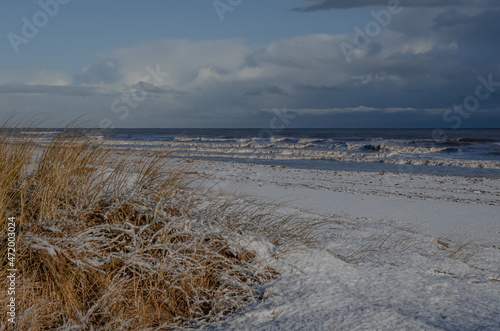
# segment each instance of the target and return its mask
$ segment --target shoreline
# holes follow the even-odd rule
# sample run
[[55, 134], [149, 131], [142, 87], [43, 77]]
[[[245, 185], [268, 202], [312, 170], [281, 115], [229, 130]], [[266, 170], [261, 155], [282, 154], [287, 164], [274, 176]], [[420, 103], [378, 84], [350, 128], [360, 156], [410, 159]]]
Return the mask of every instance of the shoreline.
[[345, 161], [316, 159], [312, 160], [277, 158], [269, 159], [247, 158], [243, 157], [235, 158], [227, 156], [223, 157], [211, 157], [184, 156], [176, 155], [177, 158], [230, 163], [275, 166], [284, 166], [288, 168], [311, 170], [345, 171], [366, 172], [378, 172], [380, 171], [401, 174], [406, 174], [462, 177], [479, 178], [489, 178], [500, 179], [500, 167], [485, 168], [480, 166], [475, 167], [444, 165], [434, 165], [426, 164], [426, 160], [419, 164], [409, 164], [372, 161]]

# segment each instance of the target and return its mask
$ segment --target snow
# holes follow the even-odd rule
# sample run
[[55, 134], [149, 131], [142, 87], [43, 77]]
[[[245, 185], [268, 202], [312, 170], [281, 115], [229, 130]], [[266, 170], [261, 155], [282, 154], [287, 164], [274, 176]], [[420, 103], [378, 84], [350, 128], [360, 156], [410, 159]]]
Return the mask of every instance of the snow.
[[277, 259], [270, 256], [271, 248], [255, 240], [249, 244], [268, 264], [279, 272], [280, 276], [262, 285], [263, 300], [244, 307], [240, 312], [209, 328], [231, 330], [500, 330], [500, 196], [500, 180], [446, 176], [297, 169], [274, 166], [208, 161], [200, 161], [193, 167], [205, 180], [205, 186], [225, 192], [235, 191], [259, 197], [266, 201], [287, 201], [282, 210], [312, 217], [321, 217], [333, 221], [323, 226], [317, 248], [303, 248], [284, 255]]
[[500, 240], [500, 180], [495, 179], [409, 174], [380, 173], [295, 169], [243, 163], [229, 163], [206, 161], [199, 164], [199, 172], [211, 176], [214, 185], [227, 191], [236, 191], [265, 198], [278, 199], [291, 202], [302, 209], [327, 215], [341, 215], [345, 218], [365, 218], [404, 225], [435, 234], [447, 235], [454, 234], [467, 234], [476, 236], [494, 236]]

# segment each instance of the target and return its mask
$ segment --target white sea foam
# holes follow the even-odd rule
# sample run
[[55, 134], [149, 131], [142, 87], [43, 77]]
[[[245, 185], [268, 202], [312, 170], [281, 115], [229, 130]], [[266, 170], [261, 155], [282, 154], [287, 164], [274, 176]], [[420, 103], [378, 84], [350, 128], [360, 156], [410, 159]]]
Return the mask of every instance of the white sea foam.
[[456, 167], [477, 168], [500, 169], [500, 160], [476, 159], [471, 156], [470, 152], [464, 153], [460, 147], [433, 146], [426, 147], [422, 146], [396, 145], [399, 141], [371, 141], [351, 143], [337, 142], [320, 139], [301, 139], [295, 140], [287, 138], [253, 139], [178, 137], [171, 141], [132, 141], [122, 140], [108, 141], [115, 147], [126, 147], [130, 149], [161, 151], [165, 149], [174, 149], [178, 155], [186, 157], [205, 157], [235, 159], [262, 160], [297, 160], [312, 161], [316, 160], [346, 162], [365, 162], [391, 164], [422, 165], [439, 167], [448, 166]]
[[[333, 167], [339, 167], [339, 162], [364, 164], [368, 167], [377, 163], [390, 165], [428, 166], [429, 172], [433, 173], [432, 167], [456, 167], [465, 169], [493, 169], [496, 177], [500, 176], [497, 171], [500, 167], [500, 131], [466, 131], [444, 140], [434, 141], [421, 131], [409, 133], [405, 130], [389, 133], [382, 131], [359, 131], [347, 132], [335, 130], [325, 131], [298, 130], [277, 136], [262, 137], [259, 130], [214, 130], [198, 134], [191, 132], [162, 130], [155, 132], [144, 130], [139, 132], [134, 131], [119, 130], [115, 136], [103, 136], [97, 131], [93, 137], [111, 148], [134, 151], [147, 151], [159, 153], [172, 150], [176, 156], [195, 158], [214, 158], [231, 161], [294, 162], [302, 162], [303, 166], [314, 167], [315, 161], [322, 161], [324, 167], [328, 168], [325, 162], [332, 162]], [[41, 143], [48, 143], [55, 131], [37, 132], [36, 142]]]

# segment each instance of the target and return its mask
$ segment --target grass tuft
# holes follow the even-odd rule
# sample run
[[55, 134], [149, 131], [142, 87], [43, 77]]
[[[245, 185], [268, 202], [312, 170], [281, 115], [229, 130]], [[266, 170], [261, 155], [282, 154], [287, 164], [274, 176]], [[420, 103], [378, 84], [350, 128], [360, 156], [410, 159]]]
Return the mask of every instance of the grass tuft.
[[[281, 253], [300, 245], [313, 243], [316, 232], [315, 222], [297, 221], [291, 216], [277, 216], [278, 207], [238, 198], [210, 197], [194, 185], [189, 166], [175, 168], [164, 155], [155, 156], [115, 153], [92, 136], [93, 132], [68, 127], [46, 137], [31, 129], [17, 127], [7, 120], [0, 130], [0, 251], [2, 258], [0, 277], [5, 280], [7, 261], [7, 219], [14, 216], [17, 222], [16, 265], [18, 271], [16, 287], [17, 328], [34, 330], [75, 328], [102, 330], [131, 329], [170, 329], [201, 324], [218, 320], [242, 307], [245, 303], [259, 298], [256, 285], [277, 276], [277, 272], [257, 258], [257, 253], [233, 239], [248, 234], [266, 239], [279, 247]], [[0, 305], [5, 308], [7, 303], [6, 287], [2, 283]], [[0, 329], [7, 328], [6, 322], [0, 321]]]

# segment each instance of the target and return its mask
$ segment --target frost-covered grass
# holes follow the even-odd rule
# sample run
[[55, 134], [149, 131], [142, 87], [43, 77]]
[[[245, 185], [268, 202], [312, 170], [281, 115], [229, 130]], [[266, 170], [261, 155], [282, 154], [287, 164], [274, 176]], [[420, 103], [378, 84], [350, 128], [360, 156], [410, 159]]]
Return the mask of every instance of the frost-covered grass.
[[[265, 261], [257, 256], [256, 251], [243, 244], [249, 235], [274, 247], [275, 255], [314, 240], [317, 223], [297, 220], [290, 216], [275, 213], [275, 207], [242, 199], [226, 198], [208, 193], [192, 183], [187, 166], [172, 166], [167, 155], [152, 156], [132, 154], [118, 155], [107, 149], [97, 140], [87, 137], [85, 131], [67, 128], [48, 140], [21, 130], [7, 130], [13, 125], [7, 121], [0, 133], [0, 253], [2, 257], [0, 279], [6, 279], [7, 265], [7, 219], [15, 216], [17, 225], [16, 260], [17, 277], [16, 292], [17, 329], [28, 330], [57, 329], [86, 329], [105, 330], [128, 329], [167, 329], [182, 326], [198, 326], [220, 319], [260, 297], [257, 285], [276, 276], [276, 271], [266, 266]], [[6, 282], [2, 281], [0, 305], [5, 308], [10, 297], [6, 295]], [[6, 319], [1, 318], [0, 329], [7, 327]]]

